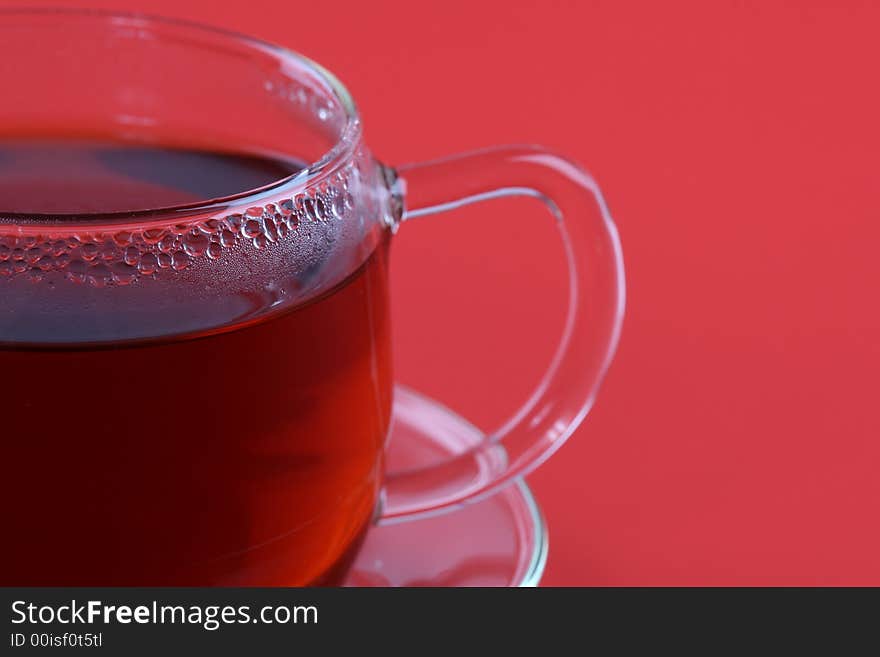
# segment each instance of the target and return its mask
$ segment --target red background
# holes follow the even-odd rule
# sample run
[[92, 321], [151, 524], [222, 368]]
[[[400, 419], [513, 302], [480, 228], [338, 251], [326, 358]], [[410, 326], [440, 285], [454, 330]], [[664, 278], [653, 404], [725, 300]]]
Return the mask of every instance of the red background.
[[[621, 230], [628, 277], [628, 307], [620, 350], [595, 409], [567, 445], [530, 478], [550, 525], [551, 549], [545, 584], [880, 584], [878, 379], [880, 375], [880, 312], [877, 304], [880, 234], [880, 92], [878, 86], [880, 7], [867, 2], [672, 3], [512, 1], [382, 2], [195, 2], [143, 0], [89, 3], [190, 18], [246, 32], [300, 50], [335, 71], [358, 99], [371, 148], [386, 162], [400, 163], [502, 142], [539, 142], [569, 154], [595, 173]], [[501, 201], [405, 225], [398, 236], [393, 265], [399, 377], [490, 428], [522, 401], [549, 356], [561, 323], [564, 281], [553, 231], [537, 204]]]

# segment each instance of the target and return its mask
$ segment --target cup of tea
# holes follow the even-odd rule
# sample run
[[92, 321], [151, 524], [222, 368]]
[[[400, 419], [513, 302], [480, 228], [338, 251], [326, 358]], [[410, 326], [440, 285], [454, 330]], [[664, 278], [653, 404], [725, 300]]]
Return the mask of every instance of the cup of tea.
[[[0, 584], [7, 585], [326, 585], [340, 582], [370, 526], [440, 513], [482, 498], [538, 465], [568, 437], [588, 412], [614, 351], [623, 313], [624, 278], [618, 236], [593, 178], [565, 158], [538, 147], [500, 147], [421, 164], [392, 167], [377, 161], [364, 141], [361, 121], [350, 94], [331, 73], [299, 54], [244, 36], [174, 20], [89, 11], [0, 12], [0, 32], [7, 54], [0, 63], [4, 94], [0, 117], [0, 411], [2, 415]], [[406, 221], [503, 195], [541, 199], [559, 231], [569, 269], [568, 315], [556, 353], [530, 399], [480, 445], [440, 463], [407, 472], [386, 471], [383, 457], [392, 420], [392, 347], [389, 328], [388, 261], [396, 232]]]

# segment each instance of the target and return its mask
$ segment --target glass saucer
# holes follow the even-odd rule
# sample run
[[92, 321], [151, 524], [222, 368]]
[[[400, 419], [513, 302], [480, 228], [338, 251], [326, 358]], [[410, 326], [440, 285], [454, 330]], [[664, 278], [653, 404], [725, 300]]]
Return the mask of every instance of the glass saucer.
[[[547, 532], [541, 513], [530, 490], [522, 480], [518, 481], [488, 498], [444, 514], [371, 529], [346, 581], [347, 586], [441, 586], [448, 587], [483, 586], [536, 586], [543, 572], [547, 555]], [[483, 434], [468, 422], [436, 402], [402, 386], [395, 389], [394, 418], [387, 465], [390, 471], [427, 465], [465, 450], [483, 439]]]

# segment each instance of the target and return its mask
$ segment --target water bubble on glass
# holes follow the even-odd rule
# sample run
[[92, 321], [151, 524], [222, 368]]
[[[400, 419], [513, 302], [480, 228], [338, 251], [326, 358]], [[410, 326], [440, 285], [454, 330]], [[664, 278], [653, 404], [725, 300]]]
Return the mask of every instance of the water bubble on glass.
[[140, 258], [140, 252], [138, 248], [134, 246], [130, 246], [125, 249], [123, 258], [124, 262], [129, 265], [136, 265]]
[[151, 229], [147, 229], [142, 232], [143, 240], [149, 244], [154, 244], [159, 243], [165, 234], [165, 230], [160, 228], [155, 228]]
[[136, 267], [121, 261], [119, 261], [110, 266], [112, 279], [119, 285], [127, 285], [135, 281], [139, 272]]
[[241, 230], [243, 237], [255, 238], [263, 232], [263, 226], [261, 221], [257, 219], [251, 218], [246, 220], [242, 226]]
[[88, 268], [86, 273], [89, 283], [96, 287], [103, 287], [112, 280], [112, 273], [109, 266], [102, 262], [97, 262]]
[[191, 263], [188, 255], [182, 250], [177, 250], [171, 256], [171, 265], [174, 270], [179, 271], [187, 268]]
[[220, 244], [224, 247], [230, 247], [235, 244], [236, 236], [232, 231], [228, 230], [223, 230], [220, 235]]
[[98, 256], [99, 250], [97, 245], [93, 243], [85, 243], [80, 247], [80, 252], [83, 258], [88, 261], [94, 260]]
[[166, 254], [170, 252], [174, 249], [176, 240], [175, 236], [171, 234], [166, 234], [158, 243], [158, 248], [161, 252]]
[[141, 274], [150, 275], [156, 271], [159, 265], [157, 256], [151, 253], [147, 253], [142, 256], [138, 264], [138, 270]]
[[207, 235], [199, 231], [195, 234], [190, 233], [183, 238], [183, 249], [189, 256], [196, 257], [202, 256], [207, 250], [210, 244], [210, 240]]

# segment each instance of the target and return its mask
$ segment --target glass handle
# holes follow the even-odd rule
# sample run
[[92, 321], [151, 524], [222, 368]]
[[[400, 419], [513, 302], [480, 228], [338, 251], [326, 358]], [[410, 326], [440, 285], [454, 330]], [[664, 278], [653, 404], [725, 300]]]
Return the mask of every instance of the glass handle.
[[403, 202], [402, 222], [498, 197], [527, 196], [541, 200], [551, 213], [563, 243], [568, 266], [567, 315], [561, 339], [547, 370], [527, 402], [481, 444], [447, 461], [417, 470], [387, 474], [380, 523], [395, 522], [450, 509], [487, 496], [516, 477], [524, 475], [548, 458], [568, 437], [589, 412], [618, 343], [624, 308], [624, 270], [618, 234], [598, 187], [591, 176], [568, 159], [538, 147], [507, 146], [454, 156], [447, 159], [398, 167], [392, 190]]

